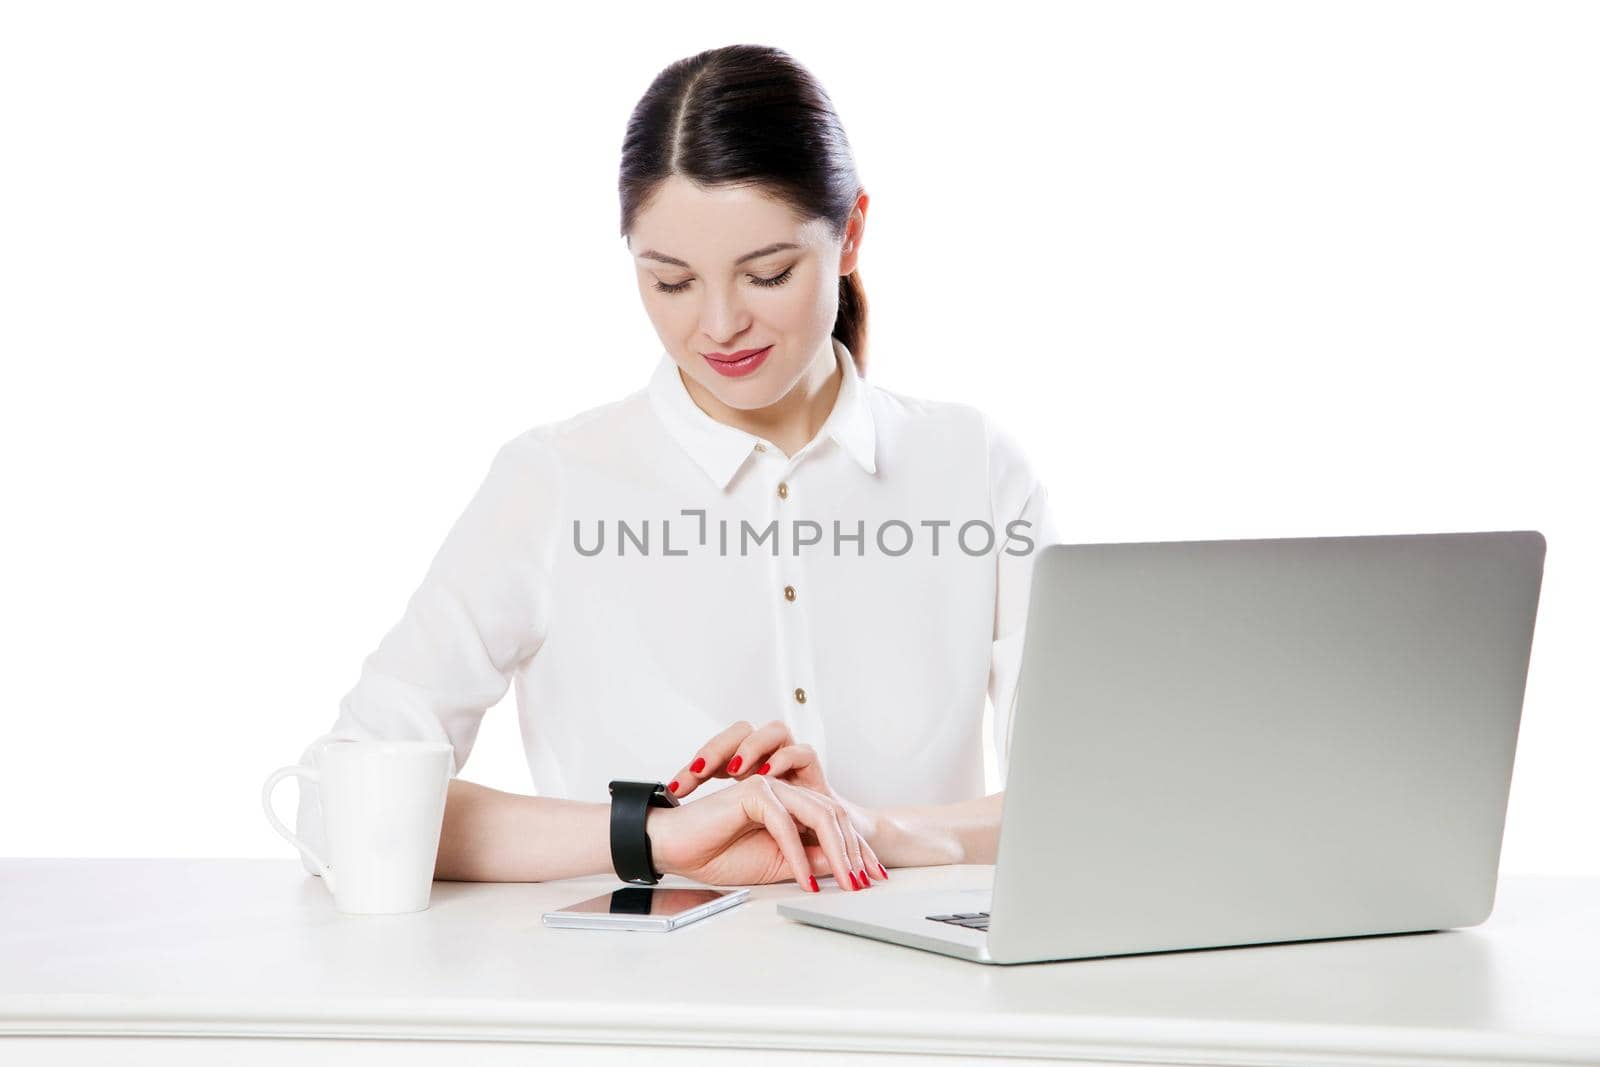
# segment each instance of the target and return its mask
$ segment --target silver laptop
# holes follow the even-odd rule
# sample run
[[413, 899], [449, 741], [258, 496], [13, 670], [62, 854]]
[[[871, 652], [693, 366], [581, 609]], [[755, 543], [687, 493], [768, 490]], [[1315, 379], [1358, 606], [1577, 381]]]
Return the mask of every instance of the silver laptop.
[[1484, 922], [1493, 907], [1508, 794], [1543, 568], [1546, 540], [1535, 530], [1306, 538], [1042, 546], [1036, 559], [1009, 748], [1011, 758], [993, 878], [943, 891], [897, 890], [891, 885], [776, 905], [785, 918], [985, 963], [1006, 964], [1446, 929]]

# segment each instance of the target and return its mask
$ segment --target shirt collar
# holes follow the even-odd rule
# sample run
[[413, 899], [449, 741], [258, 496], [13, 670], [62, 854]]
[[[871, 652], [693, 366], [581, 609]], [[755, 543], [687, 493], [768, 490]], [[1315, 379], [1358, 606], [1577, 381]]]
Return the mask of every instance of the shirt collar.
[[[663, 350], [647, 389], [650, 404], [672, 437], [721, 489], [725, 489], [762, 438], [714, 419], [696, 404], [684, 385], [675, 361]], [[838, 338], [830, 339], [842, 376], [833, 409], [817, 433], [815, 440], [831, 438], [868, 473], [875, 473], [875, 427], [864, 382], [859, 377], [851, 352]]]

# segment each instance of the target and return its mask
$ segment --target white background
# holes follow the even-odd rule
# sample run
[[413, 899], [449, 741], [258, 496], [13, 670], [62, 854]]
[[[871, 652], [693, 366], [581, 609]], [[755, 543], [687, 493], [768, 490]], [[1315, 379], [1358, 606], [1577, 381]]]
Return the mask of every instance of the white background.
[[[642, 387], [659, 352], [618, 230], [617, 161], [628, 112], [661, 67], [702, 49], [745, 41], [783, 46], [818, 76], [842, 114], [871, 201], [860, 269], [872, 302], [870, 378], [895, 391], [983, 406], [1026, 446], [1050, 489], [1071, 542], [1539, 529], [1549, 546], [1502, 859], [1502, 874], [1598, 874], [1594, 606], [1600, 603], [1593, 378], [1600, 288], [1600, 17], [1594, 4], [1342, 3], [1318, 4], [649, 5], [9, 4], [0, 9], [0, 303], [5, 773], [0, 779], [0, 855], [294, 856], [260, 816], [259, 782], [322, 731], [506, 438]], [[511, 792], [531, 792], [510, 696], [489, 713], [464, 776]], [[662, 753], [663, 775], [689, 754]]]

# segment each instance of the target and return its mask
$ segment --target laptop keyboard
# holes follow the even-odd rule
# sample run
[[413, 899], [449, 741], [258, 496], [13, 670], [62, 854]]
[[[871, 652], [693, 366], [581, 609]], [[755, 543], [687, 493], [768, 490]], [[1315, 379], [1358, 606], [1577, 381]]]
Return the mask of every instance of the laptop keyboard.
[[971, 929], [987, 931], [989, 927], [990, 913], [986, 911], [977, 913], [958, 913], [942, 915], [930, 915], [925, 917], [930, 920], [944, 922]]

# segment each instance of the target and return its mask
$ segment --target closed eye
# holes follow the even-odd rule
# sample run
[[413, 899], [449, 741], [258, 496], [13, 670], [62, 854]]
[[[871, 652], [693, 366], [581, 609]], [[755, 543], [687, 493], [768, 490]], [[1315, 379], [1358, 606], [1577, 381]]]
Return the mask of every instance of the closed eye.
[[[752, 283], [764, 287], [775, 287], [784, 284], [791, 278], [794, 267], [790, 266], [777, 276], [770, 278], [751, 276]], [[669, 285], [658, 280], [654, 282], [654, 288], [658, 291], [666, 293], [680, 293], [689, 287], [691, 279], [678, 283]]]

